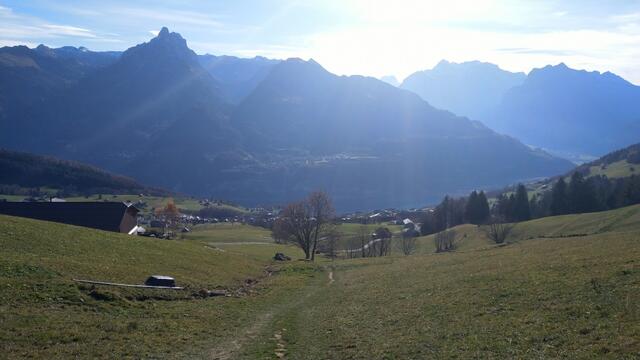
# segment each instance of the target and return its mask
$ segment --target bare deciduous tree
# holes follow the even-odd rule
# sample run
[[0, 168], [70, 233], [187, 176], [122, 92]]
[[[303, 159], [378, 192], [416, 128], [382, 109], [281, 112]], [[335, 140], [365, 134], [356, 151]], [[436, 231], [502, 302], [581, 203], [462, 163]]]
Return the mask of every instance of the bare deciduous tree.
[[410, 255], [414, 253], [416, 249], [416, 237], [412, 236], [402, 236], [400, 244], [401, 244], [401, 249], [404, 255]]
[[500, 217], [492, 217], [489, 223], [486, 227], [486, 233], [489, 238], [497, 244], [502, 244], [506, 241], [512, 229], [512, 225], [504, 222]]
[[366, 225], [362, 224], [359, 228], [358, 231], [358, 235], [357, 235], [360, 242], [361, 257], [366, 257], [366, 251], [365, 246], [371, 238], [368, 228]]
[[288, 231], [286, 222], [278, 220], [273, 223], [271, 236], [276, 244], [284, 244], [292, 241], [292, 234]]
[[337, 245], [340, 240], [340, 233], [335, 225], [328, 227], [325, 233], [326, 233], [322, 246], [323, 253], [325, 253], [327, 257], [333, 260], [337, 257], [338, 253]]
[[384, 227], [378, 227], [375, 232], [375, 238], [370, 244], [368, 249], [370, 256], [385, 256], [389, 254], [391, 249], [391, 245], [392, 233], [388, 228]]
[[280, 216], [274, 224], [272, 232], [272, 238], [286, 242], [295, 242], [303, 251], [307, 260], [314, 260], [319, 241], [323, 232], [333, 217], [334, 212], [329, 196], [323, 192], [313, 192], [307, 199], [289, 204], [284, 208]]
[[448, 229], [440, 232], [435, 235], [434, 240], [436, 248], [436, 252], [443, 252], [455, 250], [456, 245], [455, 242], [456, 235], [456, 231], [452, 229]]
[[324, 227], [328, 225], [335, 215], [335, 211], [332, 205], [331, 200], [327, 194], [321, 191], [316, 191], [311, 194], [306, 201], [308, 205], [310, 214], [313, 221], [313, 236], [311, 258], [312, 262], [315, 258], [315, 254], [318, 244], [319, 239]]

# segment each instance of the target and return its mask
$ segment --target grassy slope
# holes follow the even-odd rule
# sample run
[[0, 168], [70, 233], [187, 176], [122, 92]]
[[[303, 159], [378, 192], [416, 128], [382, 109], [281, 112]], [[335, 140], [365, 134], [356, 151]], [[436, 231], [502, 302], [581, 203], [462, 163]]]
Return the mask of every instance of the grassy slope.
[[[263, 278], [265, 266], [273, 266], [271, 259], [274, 251], [284, 251], [293, 256], [300, 254], [290, 247], [271, 245], [267, 248], [246, 246], [246, 251], [215, 251], [201, 241], [171, 241], [129, 236], [54, 223], [4, 216], [0, 216], [0, 246], [3, 250], [0, 265], [0, 351], [13, 357], [31, 356], [44, 357], [118, 357], [135, 354], [144, 357], [177, 353], [183, 355], [190, 352], [201, 354], [217, 344], [217, 340], [231, 336], [242, 323], [250, 321], [268, 305], [283, 302], [283, 296], [300, 288], [307, 282], [308, 274], [295, 271], [308, 265], [296, 264], [285, 275], [262, 279], [257, 288], [269, 287], [257, 295], [239, 299], [227, 298], [193, 299], [192, 294], [203, 288], [239, 288], [247, 278]], [[71, 280], [77, 278], [141, 284], [149, 274], [162, 274], [174, 276], [179, 284], [189, 288], [183, 292], [97, 287], [93, 293], [90, 286], [79, 285]], [[245, 240], [253, 240], [250, 234]]]
[[610, 233], [583, 238], [526, 241], [515, 245], [483, 251], [415, 257], [352, 261], [338, 267], [334, 277], [337, 281], [323, 293], [309, 300], [314, 306], [285, 320], [275, 327], [287, 328], [285, 339], [292, 358], [322, 359], [327, 358], [450, 358], [601, 358], [604, 354], [611, 358], [634, 358], [640, 350], [640, 260], [640, 248], [636, 234], [628, 233], [624, 235]]
[[[16, 357], [26, 354], [37, 355], [119, 357], [170, 357], [273, 358], [279, 348], [291, 359], [448, 358], [635, 358], [640, 352], [640, 205], [607, 212], [540, 219], [516, 225], [510, 245], [494, 247], [477, 227], [466, 224], [457, 228], [460, 248], [456, 253], [432, 254], [432, 237], [420, 237], [418, 255], [338, 261], [324, 265], [333, 269], [335, 282], [303, 263], [286, 264], [280, 273], [261, 281], [255, 294], [240, 298], [181, 299], [140, 301], [137, 294], [119, 293], [110, 301], [96, 300], [67, 279], [76, 275], [93, 276], [106, 272], [135, 282], [148, 274], [150, 266], [167, 266], [159, 269], [194, 287], [236, 284], [239, 278], [257, 276], [278, 245], [239, 245], [265, 235], [264, 230], [241, 226], [230, 228], [197, 227], [184, 242], [140, 239], [53, 224], [3, 217], [0, 222], [0, 245], [9, 251], [1, 260], [0, 344], [4, 353]], [[295, 250], [288, 246], [282, 250], [296, 257]], [[218, 247], [225, 252], [206, 249], [205, 245]], [[96, 245], [79, 245], [80, 238]]]
[[[457, 228], [459, 237], [467, 235], [461, 242], [460, 251], [452, 253], [354, 260], [335, 262], [334, 282], [323, 291], [312, 294], [307, 302], [275, 321], [270, 332], [281, 331], [289, 358], [323, 359], [327, 358], [380, 359], [425, 358], [638, 358], [640, 352], [640, 205], [607, 212], [542, 219], [517, 225], [512, 244], [502, 247], [491, 246], [476, 226], [465, 225]], [[266, 353], [275, 346], [274, 341], [265, 338], [254, 346], [253, 353]], [[592, 234], [578, 237], [529, 239], [528, 233], [549, 236], [573, 236], [577, 231]], [[429, 252], [432, 238], [419, 239], [422, 253]]]
[[193, 232], [184, 235], [185, 239], [206, 241], [212, 243], [221, 243], [244, 242], [250, 241], [255, 242], [273, 243], [270, 231], [264, 228], [249, 225], [225, 223], [212, 224], [198, 225], [193, 228]]
[[639, 165], [630, 163], [625, 160], [621, 160], [604, 166], [592, 166], [588, 169], [590, 170], [589, 174], [590, 176], [599, 175], [605, 175], [610, 178], [619, 178], [626, 177], [630, 176], [634, 174], [638, 174], [639, 169]]

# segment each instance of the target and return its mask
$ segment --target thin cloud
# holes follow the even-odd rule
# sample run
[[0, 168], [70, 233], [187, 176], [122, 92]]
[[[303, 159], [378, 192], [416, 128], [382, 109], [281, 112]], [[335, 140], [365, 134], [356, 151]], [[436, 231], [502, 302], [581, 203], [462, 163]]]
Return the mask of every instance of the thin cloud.
[[50, 46], [76, 45], [101, 44], [123, 44], [123, 39], [115, 33], [105, 33], [97, 32], [89, 28], [67, 24], [50, 22], [34, 16], [26, 15], [17, 13], [9, 7], [0, 5], [0, 46], [9, 46], [24, 45], [33, 47], [43, 43]]
[[73, 26], [65, 25], [43, 24], [40, 26], [47, 31], [54, 35], [67, 36], [76, 37], [80, 37], [97, 38], [98, 36], [90, 30]]

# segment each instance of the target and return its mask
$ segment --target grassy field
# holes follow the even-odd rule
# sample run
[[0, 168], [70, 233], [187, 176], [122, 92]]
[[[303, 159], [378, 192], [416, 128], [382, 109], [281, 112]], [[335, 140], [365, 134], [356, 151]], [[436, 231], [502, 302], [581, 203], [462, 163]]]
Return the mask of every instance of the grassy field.
[[[300, 255], [295, 248], [272, 244], [267, 247], [255, 246], [219, 251], [202, 241], [174, 241], [130, 236], [65, 225], [12, 217], [0, 216], [0, 246], [2, 250], [0, 261], [0, 352], [10, 358], [34, 357], [61, 358], [79, 357], [83, 358], [159, 357], [175, 354], [203, 354], [216, 347], [220, 339], [232, 338], [241, 323], [250, 321], [268, 305], [287, 301], [283, 297], [304, 287], [314, 273], [312, 265], [296, 263], [282, 267], [271, 261], [274, 251], [283, 251], [292, 256]], [[174, 276], [179, 286], [187, 286], [186, 291], [140, 290], [84, 285], [73, 282], [73, 278], [140, 284], [152, 273]], [[248, 291], [250, 295], [237, 298], [198, 298], [197, 293], [202, 289], [223, 289]], [[266, 268], [283, 272], [281, 276], [267, 277]], [[246, 287], [248, 278], [253, 286]]]
[[193, 232], [185, 234], [184, 237], [191, 240], [199, 240], [216, 243], [252, 242], [258, 242], [273, 243], [271, 236], [271, 232], [267, 229], [260, 227], [237, 223], [218, 223], [214, 224], [210, 224], [198, 225], [193, 228]]
[[[323, 258], [317, 265], [297, 261], [275, 265], [270, 259], [277, 250], [299, 258], [300, 250], [268, 242], [268, 231], [244, 225], [221, 225], [197, 227], [183, 240], [171, 241], [136, 238], [67, 226], [6, 217], [0, 218], [0, 244], [4, 252], [0, 269], [0, 341], [2, 353], [11, 357], [145, 357], [241, 359], [347, 359], [506, 358], [635, 359], [640, 357], [640, 205], [607, 212], [546, 218], [517, 224], [507, 245], [497, 247], [484, 236], [483, 229], [469, 224], [457, 227], [458, 250], [451, 253], [434, 254], [432, 236], [418, 238], [416, 255], [329, 261]], [[191, 290], [181, 295], [85, 288], [70, 281], [73, 276], [137, 282], [154, 272], [173, 275]], [[246, 296], [201, 299], [191, 293], [201, 288], [245, 289]], [[259, 279], [258, 284], [246, 290], [246, 279]], [[272, 276], [264, 276], [265, 267], [272, 270]]]
[[482, 251], [407, 257], [383, 258], [350, 261], [336, 265], [333, 284], [307, 301], [314, 306], [292, 312], [273, 328], [287, 329], [283, 338], [291, 358], [319, 359], [492, 358], [613, 358], [637, 358], [640, 354], [640, 250], [637, 233], [609, 233], [582, 238], [535, 240]]

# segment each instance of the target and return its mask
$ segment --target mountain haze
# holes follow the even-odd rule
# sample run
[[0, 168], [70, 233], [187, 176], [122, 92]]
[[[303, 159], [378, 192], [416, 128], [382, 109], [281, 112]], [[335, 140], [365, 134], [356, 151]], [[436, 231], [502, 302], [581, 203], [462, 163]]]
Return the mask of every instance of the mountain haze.
[[328, 72], [313, 60], [289, 59], [275, 67], [271, 73], [234, 112], [233, 121], [250, 140], [246, 145], [254, 154], [270, 154], [258, 157], [271, 167], [280, 167], [288, 160], [295, 166], [275, 171], [283, 181], [268, 188], [275, 198], [283, 198], [292, 193], [303, 194], [315, 187], [326, 188], [335, 195], [339, 203], [360, 204], [362, 208], [374, 207], [380, 202], [395, 206], [417, 206], [427, 199], [431, 202], [445, 193], [480, 186], [493, 186], [498, 182], [549, 175], [544, 169], [568, 169], [570, 164], [524, 146], [514, 139], [497, 134], [481, 124], [432, 107], [413, 93], [396, 88], [373, 78], [358, 76], [337, 76]]
[[466, 116], [476, 120], [484, 118], [488, 111], [500, 103], [505, 92], [515, 86], [522, 84], [526, 77], [525, 73], [514, 73], [502, 70], [496, 65], [484, 62], [474, 61], [459, 63], [454, 63], [443, 60], [430, 70], [419, 71], [412, 74], [403, 81], [400, 87], [414, 92], [435, 107], [448, 110], [462, 116]]
[[0, 128], [11, 130], [0, 144], [10, 148], [41, 152], [88, 162], [132, 177], [145, 183], [193, 194], [223, 198], [249, 205], [282, 203], [303, 196], [314, 189], [325, 189], [331, 194], [339, 210], [417, 206], [437, 200], [447, 193], [456, 193], [479, 187], [497, 186], [524, 179], [555, 174], [569, 169], [572, 164], [526, 146], [512, 138], [497, 134], [480, 123], [434, 108], [414, 94], [369, 77], [333, 75], [313, 60], [289, 59], [281, 62], [259, 58], [242, 60], [231, 57], [197, 56], [182, 37], [163, 28], [155, 39], [125, 51], [113, 61], [94, 68], [83, 75], [62, 77], [57, 73], [35, 72], [22, 80], [29, 86], [43, 82], [56, 91], [44, 91], [34, 100], [24, 93], [25, 102], [40, 101], [37, 112], [18, 107], [1, 120]]
[[198, 56], [199, 61], [201, 66], [211, 74], [221, 85], [221, 90], [225, 99], [229, 102], [236, 104], [246, 97], [268, 74], [273, 66], [280, 62], [279, 60], [273, 60], [258, 56], [250, 59], [246, 59], [229, 56], [216, 56], [208, 54]]
[[602, 73], [574, 70], [562, 64], [532, 70], [522, 85], [513, 88], [506, 92], [500, 105], [488, 115], [480, 119], [492, 128], [516, 137], [529, 144], [560, 152], [598, 156], [633, 143], [640, 141], [640, 88], [609, 72]]

